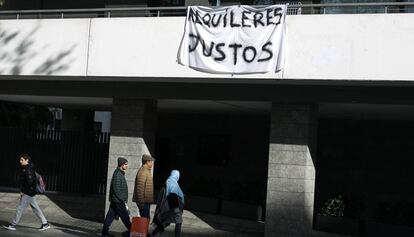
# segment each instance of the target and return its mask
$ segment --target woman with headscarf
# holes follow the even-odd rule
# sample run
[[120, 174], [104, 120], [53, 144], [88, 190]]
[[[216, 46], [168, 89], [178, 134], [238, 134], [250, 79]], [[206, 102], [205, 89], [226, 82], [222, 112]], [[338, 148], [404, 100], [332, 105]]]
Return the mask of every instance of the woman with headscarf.
[[148, 236], [150, 237], [154, 236], [158, 233], [164, 231], [166, 227], [172, 223], [175, 223], [175, 237], [180, 237], [181, 233], [181, 228], [183, 219], [184, 195], [178, 183], [179, 178], [180, 174], [178, 170], [172, 170], [170, 175], [166, 182], [165, 186], [161, 190], [159, 196], [157, 200], [157, 205], [154, 216], [153, 222], [151, 226], [152, 231], [149, 232]]

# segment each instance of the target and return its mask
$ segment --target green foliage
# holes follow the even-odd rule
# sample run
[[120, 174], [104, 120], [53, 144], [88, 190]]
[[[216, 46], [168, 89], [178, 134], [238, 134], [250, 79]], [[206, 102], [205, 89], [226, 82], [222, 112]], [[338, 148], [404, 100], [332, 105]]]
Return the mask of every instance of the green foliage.
[[337, 196], [329, 199], [324, 203], [324, 204], [322, 208], [322, 215], [326, 216], [343, 217], [344, 215], [345, 208], [345, 204], [342, 196], [340, 195]]

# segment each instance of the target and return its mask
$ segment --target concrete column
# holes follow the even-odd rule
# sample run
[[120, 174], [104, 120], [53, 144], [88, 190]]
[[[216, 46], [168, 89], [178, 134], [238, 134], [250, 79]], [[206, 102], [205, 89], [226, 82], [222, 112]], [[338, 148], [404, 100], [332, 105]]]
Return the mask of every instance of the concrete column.
[[156, 126], [157, 110], [157, 106], [156, 101], [150, 100], [145, 100], [123, 99], [115, 98], [112, 112], [110, 145], [109, 154], [107, 187], [106, 198], [106, 211], [108, 210], [109, 204], [108, 198], [113, 171], [117, 168], [117, 159], [121, 156], [126, 158], [130, 164], [125, 176], [128, 184], [129, 193], [128, 196], [129, 202], [129, 206], [135, 215], [136, 205], [132, 203], [132, 196], [135, 178], [137, 171], [141, 165], [141, 158], [144, 153], [154, 155], [154, 147]]
[[314, 156], [316, 147], [317, 119], [317, 107], [312, 105], [280, 104], [273, 103], [272, 107], [269, 152], [266, 216], [265, 237], [275, 236], [280, 237], [290, 236], [301, 237], [310, 236], [312, 228], [314, 201], [315, 177]]

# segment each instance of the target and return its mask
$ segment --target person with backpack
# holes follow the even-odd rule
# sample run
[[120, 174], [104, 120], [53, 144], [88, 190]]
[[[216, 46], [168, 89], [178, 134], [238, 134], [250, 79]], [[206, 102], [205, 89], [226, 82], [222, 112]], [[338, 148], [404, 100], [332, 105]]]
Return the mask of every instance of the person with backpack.
[[181, 228], [183, 220], [182, 215], [183, 215], [184, 201], [184, 195], [178, 183], [179, 177], [180, 179], [180, 174], [178, 170], [172, 170], [170, 175], [166, 182], [164, 187], [161, 190], [157, 200], [157, 204], [154, 216], [153, 222], [150, 229], [151, 229], [148, 234], [148, 237], [152, 237], [159, 233], [164, 231], [166, 227], [170, 225], [171, 223], [175, 223], [175, 237], [180, 237], [181, 233]]
[[40, 219], [42, 224], [38, 230], [42, 231], [46, 230], [50, 228], [50, 226], [44, 215], [37, 202], [36, 196], [37, 192], [37, 180], [35, 171], [32, 163], [31, 158], [28, 154], [24, 153], [19, 156], [19, 161], [21, 169], [19, 180], [19, 184], [21, 192], [20, 195], [20, 201], [17, 207], [15, 216], [10, 224], [2, 226], [8, 230], [16, 230], [16, 226], [19, 222], [24, 212], [28, 205], [30, 205], [35, 215]]

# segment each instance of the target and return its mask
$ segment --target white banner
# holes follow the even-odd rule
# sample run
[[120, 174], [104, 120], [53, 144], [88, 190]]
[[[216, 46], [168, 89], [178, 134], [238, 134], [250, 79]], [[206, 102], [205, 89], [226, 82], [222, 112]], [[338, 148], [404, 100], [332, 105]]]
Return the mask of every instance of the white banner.
[[227, 73], [236, 74], [255, 73], [276, 72], [282, 70], [284, 63], [284, 57], [286, 5], [274, 5], [262, 8], [257, 8], [242, 5], [240, 6], [232, 6], [213, 9], [208, 7], [196, 6], [188, 7], [185, 29], [178, 54], [178, 63], [192, 68], [201, 71], [212, 73]]

